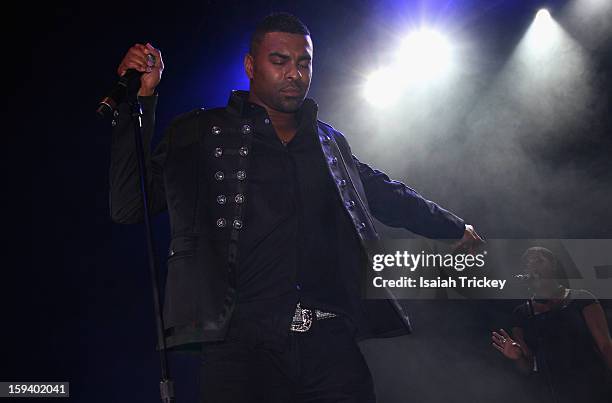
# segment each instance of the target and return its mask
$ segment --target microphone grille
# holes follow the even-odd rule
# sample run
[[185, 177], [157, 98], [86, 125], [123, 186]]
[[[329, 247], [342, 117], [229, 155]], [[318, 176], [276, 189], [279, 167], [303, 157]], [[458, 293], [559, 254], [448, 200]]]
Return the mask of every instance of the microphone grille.
[[147, 62], [151, 62], [154, 66], [156, 62], [156, 58], [155, 55], [149, 53], [149, 54], [146, 55], [147, 59]]

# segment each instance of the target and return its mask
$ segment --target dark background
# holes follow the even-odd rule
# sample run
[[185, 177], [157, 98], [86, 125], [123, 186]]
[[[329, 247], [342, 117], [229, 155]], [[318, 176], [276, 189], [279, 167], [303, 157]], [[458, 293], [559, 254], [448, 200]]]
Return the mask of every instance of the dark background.
[[[173, 116], [197, 107], [223, 106], [232, 88], [248, 88], [241, 61], [256, 22], [271, 11], [289, 11], [301, 17], [311, 30], [315, 48], [314, 76], [310, 94], [320, 105], [320, 118], [344, 132], [359, 158], [382, 169], [467, 219], [487, 238], [611, 238], [612, 232], [610, 204], [612, 51], [610, 36], [590, 38], [587, 27], [601, 28], [601, 20], [575, 25], [571, 34], [584, 45], [591, 62], [592, 84], [597, 90], [584, 123], [554, 127], [554, 142], [517, 139], [522, 158], [529, 162], [496, 167], [493, 149], [481, 146], [473, 123], [478, 122], [478, 101], [488, 93], [540, 7], [547, 4], [553, 12], [567, 6], [568, 1], [469, 1], [419, 1], [265, 1], [237, 2], [227, 1], [22, 4], [11, 17], [18, 27], [6, 34], [7, 67], [19, 72], [6, 74], [6, 83], [17, 91], [7, 90], [5, 96], [11, 107], [5, 110], [7, 154], [4, 159], [7, 234], [10, 238], [4, 268], [1, 381], [70, 381], [72, 401], [89, 403], [113, 401], [158, 401], [159, 364], [156, 352], [152, 302], [142, 225], [121, 226], [110, 221], [108, 207], [108, 176], [110, 124], [95, 119], [94, 111], [99, 99], [116, 79], [115, 68], [132, 43], [149, 41], [162, 50], [166, 68], [159, 90], [158, 135]], [[364, 342], [362, 346], [374, 375], [380, 402], [478, 402], [535, 401], [528, 386], [503, 357], [490, 346], [490, 329], [509, 326], [508, 313], [517, 301], [405, 301], [417, 330], [412, 336]], [[426, 132], [441, 132], [435, 140], [414, 130], [409, 138], [384, 139], [375, 124], [384, 112], [371, 110], [355, 90], [393, 30], [423, 17], [452, 25], [452, 35], [473, 37], [483, 58], [464, 60], [474, 66], [469, 96], [437, 99]], [[171, 355], [171, 369], [176, 382], [177, 402], [196, 402], [197, 358]], [[158, 252], [164, 257], [168, 239], [167, 215], [161, 215], [154, 220]], [[436, 120], [454, 112], [460, 123], [437, 129]], [[382, 228], [387, 236], [408, 237], [409, 232]], [[390, 113], [401, 133], [405, 115]], [[517, 124], [513, 130], [528, 133], [528, 126]]]

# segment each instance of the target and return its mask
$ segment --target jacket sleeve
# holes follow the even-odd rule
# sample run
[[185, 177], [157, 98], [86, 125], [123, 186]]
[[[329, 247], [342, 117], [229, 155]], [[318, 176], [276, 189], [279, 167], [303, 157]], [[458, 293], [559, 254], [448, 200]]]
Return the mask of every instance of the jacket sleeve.
[[359, 161], [357, 157], [352, 154], [353, 162], [355, 163], [361, 179], [371, 212], [377, 219], [386, 225], [393, 227], [401, 227], [423, 236], [434, 239], [461, 239], [465, 230], [465, 221], [431, 201], [426, 199], [413, 189], [398, 181], [390, 179], [385, 173], [373, 168], [366, 164]]
[[[128, 105], [124, 103], [118, 107], [111, 139], [111, 152], [109, 177], [110, 183], [109, 199], [110, 217], [115, 222], [125, 224], [139, 223], [144, 220], [140, 183], [133, 126]], [[157, 95], [146, 97], [139, 97], [143, 110], [143, 128], [142, 133], [145, 163], [147, 175], [146, 181], [148, 193], [149, 209], [152, 215], [161, 212], [167, 208], [163, 177], [163, 167], [168, 150], [172, 129], [172, 125], [166, 132], [162, 140], [151, 155], [150, 149], [155, 127], [155, 112], [157, 100]]]

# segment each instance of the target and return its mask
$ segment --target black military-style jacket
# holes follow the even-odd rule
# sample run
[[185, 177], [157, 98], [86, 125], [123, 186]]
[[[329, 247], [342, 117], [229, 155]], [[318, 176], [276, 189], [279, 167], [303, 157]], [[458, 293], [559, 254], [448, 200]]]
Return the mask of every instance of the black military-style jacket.
[[[199, 343], [224, 339], [236, 301], [236, 285], [235, 280], [240, 232], [249, 222], [244, 208], [249, 199], [249, 159], [253, 125], [245, 110], [248, 93], [244, 91], [232, 91], [227, 107], [211, 109], [196, 109], [173, 120], [153, 153], [149, 152], [154, 131], [157, 96], [139, 97], [143, 108], [143, 137], [146, 159], [150, 209], [153, 214], [168, 209], [171, 229], [171, 240], [167, 260], [168, 268], [163, 309], [167, 349], [197, 349]], [[425, 237], [444, 239], [457, 239], [462, 237], [465, 228], [463, 220], [420, 195], [416, 191], [361, 162], [354, 156], [344, 136], [328, 124], [315, 119], [320, 146], [344, 211], [352, 222], [363, 247], [363, 251], [342, 251], [346, 253], [368, 252], [365, 243], [379, 238], [372, 216], [387, 225], [406, 228]], [[128, 105], [122, 104], [114, 114], [110, 170], [110, 213], [113, 221], [126, 224], [142, 222], [143, 216], [132, 126]], [[411, 331], [409, 317], [391, 294], [389, 300], [363, 300], [363, 310], [368, 322], [359, 330], [358, 339], [406, 334]]]

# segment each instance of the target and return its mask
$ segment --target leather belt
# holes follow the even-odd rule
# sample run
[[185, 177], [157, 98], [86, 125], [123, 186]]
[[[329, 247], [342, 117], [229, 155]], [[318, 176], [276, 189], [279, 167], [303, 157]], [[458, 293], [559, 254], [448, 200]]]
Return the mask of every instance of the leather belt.
[[301, 308], [299, 301], [297, 305], [290, 328], [291, 331], [298, 332], [305, 332], [309, 330], [312, 324], [313, 320], [319, 320], [336, 317], [338, 315], [334, 313], [322, 311], [318, 309], [314, 309]]

